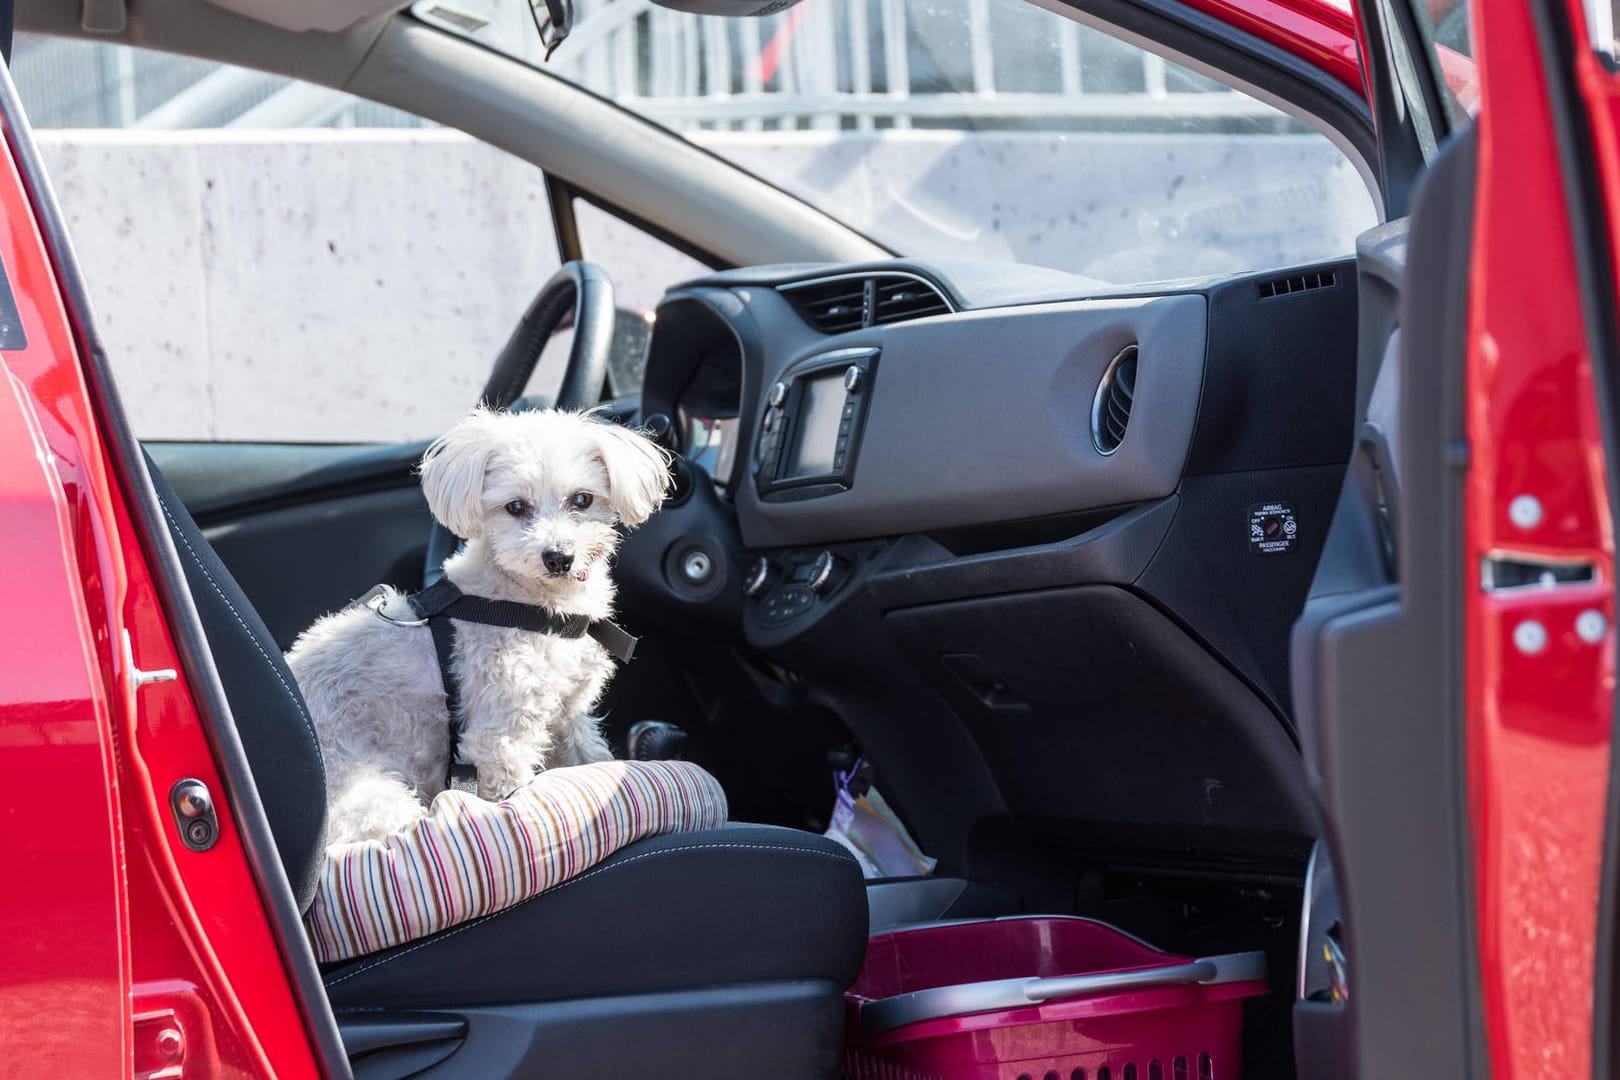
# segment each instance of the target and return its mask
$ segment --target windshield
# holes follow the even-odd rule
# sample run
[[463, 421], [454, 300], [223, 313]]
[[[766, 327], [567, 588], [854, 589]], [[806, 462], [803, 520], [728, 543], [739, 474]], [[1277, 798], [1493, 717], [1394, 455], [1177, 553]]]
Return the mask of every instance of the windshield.
[[905, 256], [995, 259], [1038, 264], [1119, 284], [1233, 272], [1339, 257], [1353, 251], [1355, 235], [1377, 222], [1373, 204], [1358, 172], [1329, 140], [1269, 105], [1098, 31], [1018, 0], [807, 0], [779, 14], [751, 20], [670, 12], [643, 0], [578, 0], [573, 31], [547, 63], [524, 0], [422, 0], [412, 11], [427, 22], [495, 48], [602, 95], [780, 186]]

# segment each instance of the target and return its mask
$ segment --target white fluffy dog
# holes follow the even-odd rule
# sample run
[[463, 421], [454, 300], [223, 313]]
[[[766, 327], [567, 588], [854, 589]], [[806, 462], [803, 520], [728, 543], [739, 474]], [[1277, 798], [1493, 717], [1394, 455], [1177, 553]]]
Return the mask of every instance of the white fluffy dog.
[[[467, 595], [540, 606], [552, 613], [607, 620], [615, 591], [607, 570], [620, 536], [614, 525], [637, 526], [659, 509], [670, 478], [666, 454], [643, 435], [583, 414], [558, 411], [504, 413], [478, 409], [429, 447], [420, 468], [424, 492], [434, 518], [468, 543], [444, 564], [445, 576]], [[445, 788], [451, 741], [445, 691], [431, 635], [402, 595], [386, 589], [377, 609], [357, 605], [321, 618], [299, 637], [286, 657], [312, 712], [327, 770], [330, 843], [376, 838], [395, 832], [425, 814], [425, 802]], [[543, 768], [609, 760], [609, 748], [591, 712], [614, 670], [609, 652], [594, 639], [457, 621], [453, 664], [461, 690], [460, 758], [477, 767], [477, 792], [484, 799], [502, 799]]]

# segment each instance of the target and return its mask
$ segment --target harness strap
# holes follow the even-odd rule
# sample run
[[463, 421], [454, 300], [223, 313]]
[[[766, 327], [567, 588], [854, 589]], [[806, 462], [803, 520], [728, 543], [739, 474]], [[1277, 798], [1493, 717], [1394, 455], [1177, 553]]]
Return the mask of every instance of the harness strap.
[[556, 613], [540, 606], [466, 595], [448, 577], [442, 579], [408, 599], [413, 610], [432, 625], [436, 616], [462, 621], [550, 634], [570, 640], [589, 635], [623, 663], [632, 660], [638, 639], [608, 620], [593, 620], [582, 614], [567, 615]]
[[[587, 615], [561, 615], [539, 606], [466, 595], [446, 577], [437, 582], [406, 600], [418, 619], [428, 625], [441, 675], [449, 721], [450, 742], [449, 777], [452, 786], [463, 787], [473, 772], [470, 766], [458, 763], [460, 736], [464, 726], [461, 686], [453, 664], [457, 621], [544, 633], [571, 639], [589, 635], [623, 663], [632, 659], [638, 639], [609, 620], [592, 621]], [[392, 622], [372, 601], [380, 601], [386, 589], [379, 585], [359, 601]]]
[[452, 734], [452, 750], [463, 723], [459, 678], [455, 677], [452, 663], [456, 633], [455, 622], [447, 618], [437, 618], [427, 621], [441, 673]]

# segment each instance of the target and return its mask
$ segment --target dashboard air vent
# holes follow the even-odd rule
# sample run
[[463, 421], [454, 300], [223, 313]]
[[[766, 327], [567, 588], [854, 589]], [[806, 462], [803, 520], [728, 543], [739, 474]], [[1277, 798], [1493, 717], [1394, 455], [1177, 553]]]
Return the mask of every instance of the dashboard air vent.
[[1261, 283], [1257, 286], [1260, 299], [1264, 299], [1288, 295], [1300, 292], [1332, 287], [1337, 284], [1336, 273], [1332, 271], [1323, 271], [1290, 276]]
[[869, 325], [865, 278], [846, 278], [797, 285], [781, 290], [794, 304], [803, 318], [815, 328], [829, 334], [835, 334]]
[[951, 309], [941, 294], [923, 281], [908, 279], [889, 279], [877, 278], [876, 283], [876, 295], [873, 316], [874, 324], [892, 323], [939, 314], [948, 313]]
[[1125, 348], [1110, 362], [1099, 383], [1092, 407], [1091, 428], [1094, 445], [1099, 452], [1106, 456], [1117, 451], [1125, 435], [1133, 403], [1137, 371], [1138, 347], [1133, 344]]
[[777, 290], [792, 302], [805, 321], [823, 333], [834, 334], [869, 326], [892, 323], [950, 312], [954, 309], [939, 290], [923, 279], [905, 273], [842, 276], [782, 285]]

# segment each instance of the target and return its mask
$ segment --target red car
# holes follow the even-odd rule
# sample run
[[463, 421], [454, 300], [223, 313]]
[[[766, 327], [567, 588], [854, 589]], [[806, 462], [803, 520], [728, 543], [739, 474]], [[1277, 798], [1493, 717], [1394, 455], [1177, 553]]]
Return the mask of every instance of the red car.
[[[1565, 0], [1430, 1], [1114, 0], [1040, 6], [1181, 65], [1130, 92], [1175, 97], [1229, 84], [1326, 136], [1373, 202], [1350, 251], [1293, 249], [1273, 233], [1316, 229], [1319, 203], [1225, 198], [1176, 214], [1113, 213], [1089, 159], [1041, 174], [1116, 224], [1092, 249], [1009, 260], [965, 258], [1010, 229], [912, 201], [903, 210], [950, 239], [908, 250], [843, 187], [847, 217], [737, 169], [718, 135], [703, 149], [535, 66], [540, 49], [480, 45], [486, 15], [433, 4], [22, 0], [0, 26], [208, 57], [298, 76], [461, 128], [543, 167], [566, 271], [547, 285], [502, 354], [484, 400], [514, 408], [552, 330], [611, 325], [611, 295], [587, 267], [575, 208], [602, 207], [705, 265], [662, 295], [646, 348], [577, 329], [557, 401], [660, 426], [681, 460], [677, 497], [623, 546], [621, 617], [645, 642], [606, 702], [615, 740], [638, 719], [675, 721], [747, 825], [641, 840], [534, 900], [371, 955], [319, 965], [303, 924], [322, 871], [325, 799], [318, 746], [280, 653], [307, 621], [383, 580], [419, 589], [455, 538], [428, 530], [412, 468], [424, 444], [285, 446], [141, 441], [119, 399], [142, 382], [98, 332], [64, 218], [12, 78], [0, 79], [6, 166], [0, 178], [0, 596], [0, 755], [9, 787], [0, 819], [0, 1074], [20, 1076], [980, 1076], [1077, 1078], [1611, 1076], [1616, 1072], [1617, 814], [1614, 782], [1614, 455], [1620, 420], [1620, 49], [1608, 5]], [[829, 839], [829, 763], [849, 774], [857, 758], [936, 866], [924, 877], [870, 879]], [[833, 132], [886, 130], [905, 33], [825, 57], [848, 103], [816, 99]], [[960, 54], [915, 33], [905, 127], [950, 126], [927, 94], [1013, 80], [996, 52]], [[1069, 969], [1010, 970], [1001, 926], [1067, 933], [1082, 922], [1114, 943], [1087, 967], [1125, 980], [1052, 990]], [[814, 47], [809, 0], [725, 62], [740, 100], [782, 90], [782, 58]], [[1191, 1043], [1195, 1010], [1220, 999], [1216, 957], [1247, 956], [1241, 1059]], [[880, 1022], [910, 990], [940, 990], [954, 964], [969, 984], [1017, 976], [1020, 999]], [[676, 104], [623, 92], [702, 142], [736, 103]], [[1040, 152], [1063, 141], [1028, 87], [997, 106]], [[548, 46], [586, 48], [565, 1], [533, 12]], [[1104, 72], [1115, 55], [1062, 29], [1052, 56]], [[166, 278], [162, 264], [86, 268], [137, 292]], [[894, 1030], [962, 1049], [949, 1065], [926, 1067]], [[690, 41], [741, 41], [702, 0]], [[1056, 1028], [1090, 1040], [1080, 1057], [1029, 1048]], [[1178, 958], [1155, 990], [1135, 937]], [[1059, 216], [1007, 244], [1046, 252]], [[1133, 1012], [1131, 1037], [1104, 1038], [1108, 1010]], [[973, 0], [962, 25], [983, 32], [989, 7]], [[1230, 131], [1265, 126], [1245, 104]]]

